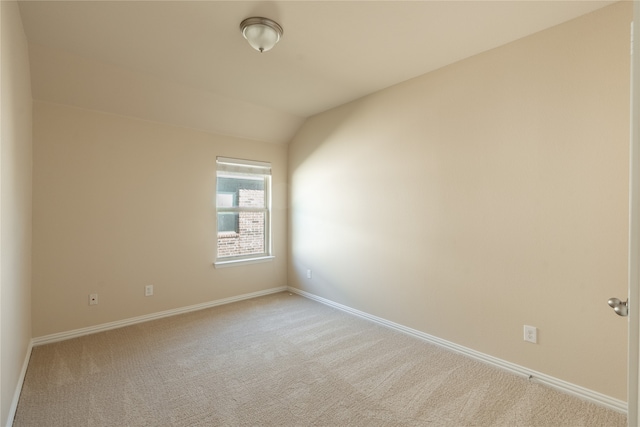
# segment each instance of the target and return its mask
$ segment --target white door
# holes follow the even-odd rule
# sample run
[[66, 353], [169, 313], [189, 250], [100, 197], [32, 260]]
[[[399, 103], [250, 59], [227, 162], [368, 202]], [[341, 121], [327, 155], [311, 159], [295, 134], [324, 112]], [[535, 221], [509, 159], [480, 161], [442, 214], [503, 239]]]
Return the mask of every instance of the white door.
[[630, 163], [629, 200], [630, 204], [629, 219], [629, 252], [628, 299], [625, 303], [616, 298], [609, 299], [609, 303], [620, 316], [628, 316], [628, 393], [627, 397], [628, 407], [628, 427], [640, 427], [640, 417], [638, 413], [640, 405], [640, 275], [640, 112], [640, 1], [635, 0], [634, 5], [634, 22], [639, 22], [636, 39], [634, 43], [634, 24], [631, 25], [631, 57], [630, 148]]
[[629, 271], [629, 300], [628, 375], [628, 425], [632, 427], [638, 427], [640, 422], [638, 413], [640, 392], [640, 346], [640, 208], [640, 1], [634, 1], [634, 22], [638, 23], [635, 37], [637, 41], [633, 43], [633, 23], [632, 30], [631, 115], [630, 204]]

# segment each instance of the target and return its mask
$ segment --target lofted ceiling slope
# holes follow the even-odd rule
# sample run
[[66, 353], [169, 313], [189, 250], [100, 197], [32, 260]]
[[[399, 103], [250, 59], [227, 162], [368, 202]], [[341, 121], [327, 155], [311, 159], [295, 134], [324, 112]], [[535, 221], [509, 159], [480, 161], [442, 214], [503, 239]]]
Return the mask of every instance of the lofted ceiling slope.
[[[274, 143], [288, 143], [307, 117], [577, 17], [613, 3], [609, 1], [308, 1], [20, 1], [20, 10], [30, 49], [33, 99], [130, 116], [227, 135]], [[279, 22], [285, 28], [282, 40], [272, 51], [262, 54], [251, 49], [238, 30], [239, 23], [248, 16], [266, 16]]]

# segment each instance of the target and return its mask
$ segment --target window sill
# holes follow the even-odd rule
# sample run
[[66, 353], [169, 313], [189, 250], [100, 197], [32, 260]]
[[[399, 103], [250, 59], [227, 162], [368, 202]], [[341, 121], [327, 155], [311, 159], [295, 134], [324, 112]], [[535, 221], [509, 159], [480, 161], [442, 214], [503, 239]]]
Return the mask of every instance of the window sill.
[[214, 262], [214, 268], [223, 268], [251, 264], [269, 262], [273, 260], [276, 256], [261, 256], [261, 257], [234, 260], [218, 261]]

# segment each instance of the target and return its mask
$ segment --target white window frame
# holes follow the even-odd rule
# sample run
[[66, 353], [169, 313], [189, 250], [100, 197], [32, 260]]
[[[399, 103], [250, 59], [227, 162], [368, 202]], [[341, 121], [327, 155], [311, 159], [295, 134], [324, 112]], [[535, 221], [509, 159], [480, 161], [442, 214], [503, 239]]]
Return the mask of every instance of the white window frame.
[[[271, 222], [271, 164], [267, 162], [256, 161], [223, 157], [216, 157], [216, 221], [215, 228], [216, 232], [215, 259], [214, 266], [218, 268], [269, 261], [274, 258], [272, 253]], [[249, 212], [261, 212], [265, 214], [264, 223], [264, 252], [244, 255], [220, 257], [218, 251], [218, 215], [223, 212], [230, 212], [234, 213]], [[243, 173], [251, 175], [260, 176], [264, 178], [264, 186], [265, 208], [251, 207], [222, 207], [218, 206], [218, 177], [224, 177], [226, 173], [230, 177], [238, 177], [233, 175], [235, 173]]]

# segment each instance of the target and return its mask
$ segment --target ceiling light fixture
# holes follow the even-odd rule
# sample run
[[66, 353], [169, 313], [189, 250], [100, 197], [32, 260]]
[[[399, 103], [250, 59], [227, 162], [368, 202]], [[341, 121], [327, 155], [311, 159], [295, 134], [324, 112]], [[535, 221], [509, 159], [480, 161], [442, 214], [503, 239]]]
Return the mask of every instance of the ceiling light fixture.
[[279, 24], [272, 20], [262, 17], [251, 17], [241, 21], [240, 28], [243, 35], [252, 47], [262, 53], [268, 51], [273, 48], [283, 35], [283, 29]]

